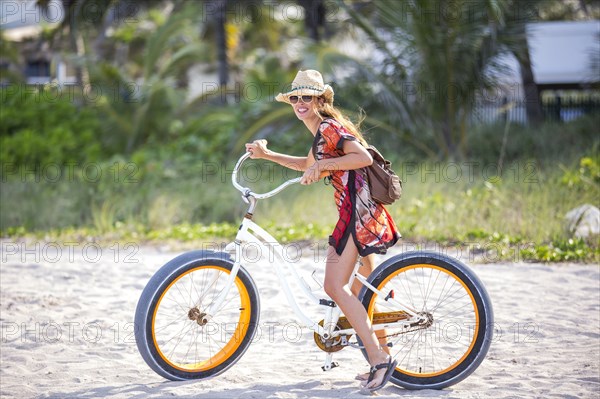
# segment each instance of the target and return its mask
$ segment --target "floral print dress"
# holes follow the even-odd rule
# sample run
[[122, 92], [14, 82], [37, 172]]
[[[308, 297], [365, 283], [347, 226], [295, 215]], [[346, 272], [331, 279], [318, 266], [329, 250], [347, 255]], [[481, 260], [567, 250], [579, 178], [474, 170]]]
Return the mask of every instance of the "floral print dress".
[[[388, 248], [394, 245], [401, 237], [393, 220], [383, 205], [376, 203], [371, 199], [365, 169], [357, 169], [348, 171], [344, 170], [332, 171], [330, 177], [331, 183], [335, 190], [334, 198], [339, 212], [339, 219], [332, 234], [329, 238], [329, 244], [335, 248], [337, 254], [341, 255], [351, 235], [360, 255], [365, 256], [374, 253], [385, 254]], [[312, 150], [315, 160], [323, 160], [332, 159], [343, 155], [343, 145], [346, 140], [358, 140], [338, 122], [332, 118], [328, 118], [321, 123], [314, 139]]]

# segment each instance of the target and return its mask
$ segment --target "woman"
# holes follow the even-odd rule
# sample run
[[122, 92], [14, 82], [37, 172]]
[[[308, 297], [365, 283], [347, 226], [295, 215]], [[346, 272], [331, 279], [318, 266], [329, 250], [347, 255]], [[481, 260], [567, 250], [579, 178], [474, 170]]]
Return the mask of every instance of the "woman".
[[356, 378], [366, 380], [363, 386], [372, 391], [381, 389], [391, 377], [396, 364], [388, 354], [387, 346], [382, 349], [366, 311], [356, 296], [361, 287], [358, 281], [350, 288], [348, 282], [359, 255], [363, 257], [363, 265], [359, 271], [366, 276], [373, 270], [373, 253], [386, 253], [387, 248], [395, 244], [400, 237], [393, 220], [382, 205], [374, 203], [370, 196], [364, 168], [372, 163], [372, 159], [366, 148], [366, 142], [356, 127], [333, 106], [334, 93], [332, 87], [324, 84], [321, 74], [316, 70], [298, 71], [290, 91], [276, 95], [276, 100], [292, 105], [296, 115], [315, 137], [312, 147], [305, 158], [276, 153], [268, 149], [266, 140], [259, 140], [246, 144], [246, 150], [252, 153], [251, 158], [269, 160], [294, 170], [304, 171], [300, 184], [311, 184], [325, 177], [329, 176], [335, 191], [335, 199], [339, 214], [339, 219], [329, 240], [324, 287], [325, 291], [336, 303], [353, 326], [364, 345], [372, 368], [367, 376], [361, 375]]

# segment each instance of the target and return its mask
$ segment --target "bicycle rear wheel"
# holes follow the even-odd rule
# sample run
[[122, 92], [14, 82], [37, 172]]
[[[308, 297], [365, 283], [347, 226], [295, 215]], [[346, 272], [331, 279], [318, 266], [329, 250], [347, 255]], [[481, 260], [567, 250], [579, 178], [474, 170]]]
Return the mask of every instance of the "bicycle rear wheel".
[[196, 251], [179, 256], [162, 267], [151, 279], [145, 288], [138, 303], [135, 318], [135, 332], [136, 342], [141, 355], [149, 366], [160, 375], [171, 380], [201, 379], [217, 375], [228, 369], [243, 355], [255, 335], [259, 314], [259, 301], [257, 288], [247, 272], [241, 267], [221, 307], [208, 318], [206, 312], [225, 287], [233, 266], [232, 260], [225, 254]]
[[415, 251], [396, 256], [383, 263], [369, 277], [369, 282], [383, 293], [383, 298], [364, 286], [359, 296], [369, 315], [376, 313], [385, 320], [385, 315], [402, 313], [398, 303], [402, 304], [423, 316], [424, 321], [406, 328], [385, 328], [386, 342], [392, 344], [390, 352], [398, 362], [391, 380], [394, 384], [410, 389], [441, 389], [460, 382], [474, 371], [484, 359], [491, 343], [493, 331], [493, 312], [490, 299], [482, 283], [469, 268], [454, 258], [429, 251]]

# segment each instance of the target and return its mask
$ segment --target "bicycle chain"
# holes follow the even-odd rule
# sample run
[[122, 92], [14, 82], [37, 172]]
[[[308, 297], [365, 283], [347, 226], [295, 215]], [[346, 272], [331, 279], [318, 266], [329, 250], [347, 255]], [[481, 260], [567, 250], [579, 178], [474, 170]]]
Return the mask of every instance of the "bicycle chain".
[[420, 330], [425, 329], [429, 327], [433, 324], [433, 315], [430, 313], [420, 312], [419, 315], [427, 317], [425, 323], [420, 322], [416, 322], [409, 325], [409, 328], [399, 332], [391, 334], [379, 338], [385, 338], [394, 337], [403, 334]]
[[[326, 352], [336, 352], [350, 345], [349, 339], [353, 336], [351, 334], [323, 340], [321, 336], [315, 332], [314, 335], [315, 342], [320, 349]], [[429, 313], [420, 312], [420, 316], [425, 316], [425, 322], [421, 321], [409, 324], [407, 328], [401, 331], [383, 336], [377, 338], [381, 340], [412, 332], [428, 328], [433, 324], [433, 316]], [[395, 312], [377, 313], [373, 315], [373, 324], [382, 324], [395, 322], [411, 318], [406, 312], [399, 311]], [[343, 330], [352, 328], [346, 317], [340, 317], [336, 325], [335, 330]], [[324, 320], [320, 320], [319, 325], [324, 326]]]

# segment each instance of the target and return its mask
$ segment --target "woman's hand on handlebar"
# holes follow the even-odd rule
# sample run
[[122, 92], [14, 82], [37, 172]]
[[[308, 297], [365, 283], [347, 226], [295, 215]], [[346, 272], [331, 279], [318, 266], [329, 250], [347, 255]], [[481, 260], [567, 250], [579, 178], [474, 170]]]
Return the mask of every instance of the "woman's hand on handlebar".
[[245, 146], [247, 151], [251, 153], [250, 158], [253, 159], [261, 159], [266, 158], [267, 150], [268, 152], [267, 145], [267, 140], [262, 139], [260, 140], [256, 140], [251, 143], [247, 143]]
[[323, 175], [327, 175], [330, 173], [320, 170], [318, 162], [315, 162], [306, 170], [301, 178], [300, 183], [303, 185], [308, 185], [313, 183], [321, 179]]
[[300, 181], [301, 185], [308, 185], [316, 182], [326, 177], [331, 175], [331, 171], [323, 169], [321, 164], [317, 161], [312, 164], [308, 169], [306, 169]]

